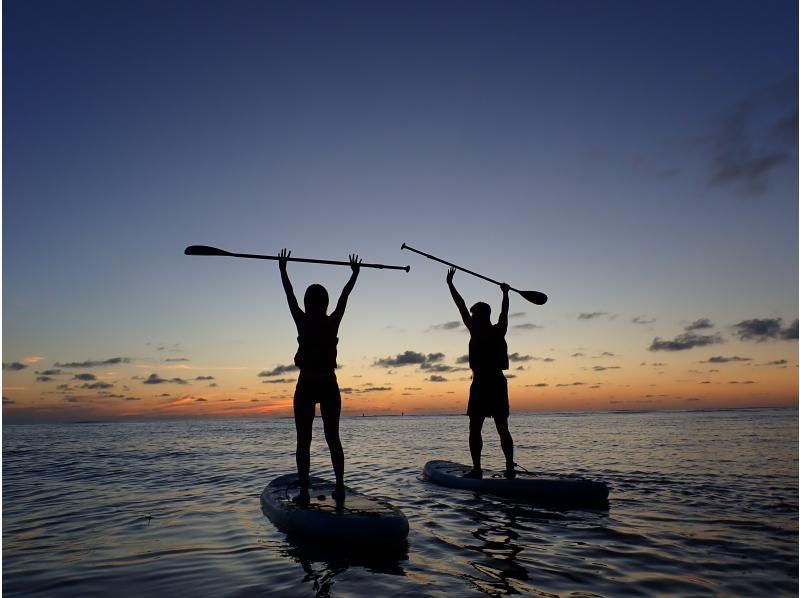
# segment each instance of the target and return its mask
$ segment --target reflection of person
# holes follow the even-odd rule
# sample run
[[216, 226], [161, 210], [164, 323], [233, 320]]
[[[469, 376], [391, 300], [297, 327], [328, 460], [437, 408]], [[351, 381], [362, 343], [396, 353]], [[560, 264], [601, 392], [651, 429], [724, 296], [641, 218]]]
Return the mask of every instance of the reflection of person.
[[475, 303], [468, 312], [465, 302], [452, 283], [456, 268], [449, 268], [446, 279], [450, 292], [464, 322], [470, 333], [469, 350], [469, 363], [473, 373], [467, 413], [470, 420], [469, 446], [474, 468], [463, 477], [481, 478], [482, 427], [486, 417], [493, 417], [506, 461], [506, 477], [515, 478], [513, 455], [513, 441], [508, 426], [509, 406], [507, 382], [503, 372], [509, 365], [505, 336], [508, 325], [509, 294], [510, 287], [504, 282], [501, 286], [503, 294], [501, 311], [497, 324], [492, 324], [490, 319], [491, 307], [483, 302]]
[[294, 361], [300, 371], [294, 397], [294, 415], [297, 434], [296, 459], [301, 498], [308, 498], [308, 492], [312, 428], [317, 402], [320, 407], [326, 441], [329, 448], [336, 481], [334, 498], [344, 498], [344, 455], [339, 435], [339, 423], [341, 408], [341, 397], [335, 373], [339, 325], [343, 317], [349, 295], [353, 289], [360, 270], [358, 255], [350, 255], [351, 277], [344, 287], [335, 309], [330, 315], [326, 314], [329, 301], [327, 291], [322, 285], [313, 284], [308, 287], [304, 296], [305, 312], [300, 309], [287, 273], [287, 262], [291, 252], [284, 249], [280, 252], [279, 269], [290, 310], [298, 331], [298, 348]]

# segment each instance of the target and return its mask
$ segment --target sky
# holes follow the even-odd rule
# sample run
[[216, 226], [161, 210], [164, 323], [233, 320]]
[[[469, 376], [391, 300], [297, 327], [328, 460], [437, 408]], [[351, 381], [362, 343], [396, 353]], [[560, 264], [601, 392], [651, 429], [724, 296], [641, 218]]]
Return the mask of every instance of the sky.
[[[538, 307], [511, 293], [509, 394], [513, 411], [685, 409], [798, 405], [798, 18], [796, 1], [683, 1], [336, 2], [7, 0], [3, 4], [3, 422], [292, 415], [296, 337], [275, 262], [182, 255], [186, 245], [207, 244], [235, 252], [276, 255], [285, 246], [297, 257], [344, 260], [353, 252], [370, 262], [412, 266], [410, 272], [362, 269], [339, 332], [339, 379], [345, 415], [464, 413], [471, 375], [463, 361], [469, 339], [445, 285], [446, 267], [404, 250], [404, 243], [521, 289], [547, 292], [549, 303]], [[291, 264], [288, 269], [299, 298], [310, 283], [324, 284], [334, 303], [349, 275], [347, 267]], [[502, 296], [497, 286], [458, 272], [454, 281], [467, 302], [487, 301], [497, 316]]]

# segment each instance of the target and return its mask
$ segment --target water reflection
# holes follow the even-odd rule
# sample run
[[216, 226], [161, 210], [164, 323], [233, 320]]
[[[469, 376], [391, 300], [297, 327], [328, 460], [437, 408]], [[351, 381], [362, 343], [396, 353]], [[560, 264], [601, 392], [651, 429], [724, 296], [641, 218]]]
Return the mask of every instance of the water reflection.
[[[470, 533], [479, 543], [466, 547], [480, 553], [480, 557], [468, 561], [478, 575], [464, 574], [463, 578], [481, 593], [494, 596], [529, 593], [531, 583], [541, 572], [528, 570], [536, 568], [537, 561], [531, 562], [531, 538], [536, 536], [552, 523], [561, 526], [573, 524], [593, 526], [604, 525], [608, 518], [608, 509], [573, 511], [546, 510], [502, 499], [475, 494], [476, 506], [463, 509], [467, 516], [477, 526]], [[547, 569], [546, 565], [542, 563], [542, 569]], [[523, 559], [524, 551], [527, 558]]]
[[408, 560], [408, 544], [406, 540], [400, 544], [383, 548], [363, 548], [348, 546], [315, 543], [299, 538], [286, 536], [286, 545], [281, 551], [282, 556], [290, 557], [301, 566], [305, 574], [302, 581], [311, 584], [315, 597], [329, 597], [336, 579], [352, 567], [364, 568], [369, 573], [400, 576], [406, 576], [405, 571], [401, 563]]

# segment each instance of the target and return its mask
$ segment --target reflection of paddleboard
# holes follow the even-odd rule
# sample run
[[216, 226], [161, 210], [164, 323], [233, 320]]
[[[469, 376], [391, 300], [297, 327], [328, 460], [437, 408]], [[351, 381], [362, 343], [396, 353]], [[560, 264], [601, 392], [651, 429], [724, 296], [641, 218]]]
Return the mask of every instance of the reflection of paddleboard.
[[396, 543], [405, 539], [409, 531], [408, 521], [401, 511], [388, 503], [366, 496], [347, 487], [345, 499], [338, 501], [331, 497], [335, 484], [316, 477], [309, 477], [309, 502], [305, 504], [294, 501], [298, 494], [297, 474], [288, 474], [277, 477], [268, 484], [261, 495], [262, 509], [277, 527], [288, 533], [307, 538], [344, 544], [376, 544], [383, 545]]
[[536, 474], [518, 473], [517, 478], [512, 480], [501, 477], [492, 477], [493, 472], [483, 469], [483, 479], [464, 478], [463, 475], [473, 468], [468, 466], [448, 461], [434, 460], [426, 463], [424, 470], [425, 477], [433, 482], [444, 486], [524, 500], [531, 502], [556, 506], [607, 506], [608, 489], [604, 483], [593, 481], [578, 477], [544, 477]]

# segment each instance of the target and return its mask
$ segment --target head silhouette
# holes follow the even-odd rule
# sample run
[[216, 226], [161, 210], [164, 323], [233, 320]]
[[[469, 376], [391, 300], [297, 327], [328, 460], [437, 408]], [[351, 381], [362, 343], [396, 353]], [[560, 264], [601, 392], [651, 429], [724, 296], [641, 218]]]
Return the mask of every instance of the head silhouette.
[[329, 300], [328, 294], [325, 288], [319, 284], [312, 284], [307, 289], [304, 296], [304, 300], [305, 310], [308, 315], [315, 316], [325, 315], [327, 311]]
[[476, 302], [470, 309], [474, 321], [479, 324], [490, 324], [491, 307], [486, 302]]

